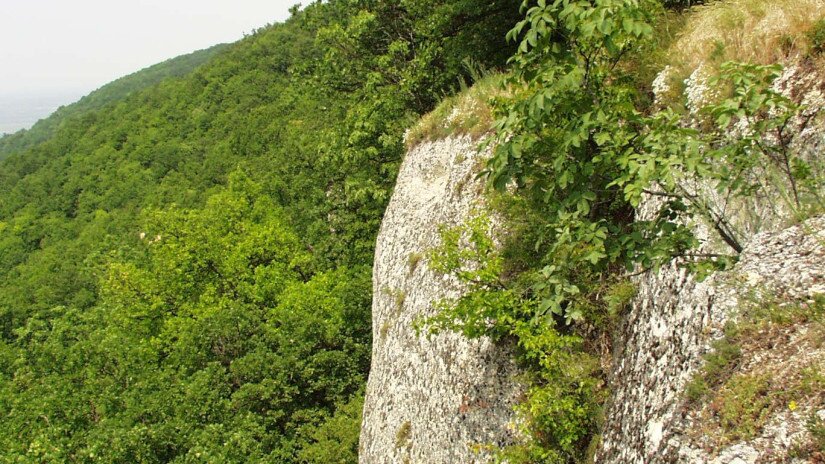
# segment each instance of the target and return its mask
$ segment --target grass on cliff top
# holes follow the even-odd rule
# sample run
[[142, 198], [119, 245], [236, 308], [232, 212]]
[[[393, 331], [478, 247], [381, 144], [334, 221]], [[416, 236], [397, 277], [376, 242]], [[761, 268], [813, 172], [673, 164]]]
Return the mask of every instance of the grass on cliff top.
[[[803, 61], [807, 61], [820, 68], [825, 64], [825, 0], [722, 0], [696, 6], [684, 13], [669, 13], [664, 16], [657, 27], [658, 47], [651, 52], [652, 68], [657, 72], [667, 69], [664, 92], [657, 95], [664, 104], [676, 107], [682, 105], [687, 80], [698, 68], [703, 68], [706, 76], [715, 75], [722, 63], [733, 61], [767, 65], [775, 63], [789, 64]], [[653, 82], [652, 77], [645, 82]]]
[[809, 55], [815, 47], [810, 33], [819, 20], [825, 19], [825, 0], [731, 0], [712, 3], [695, 7], [689, 13], [679, 38], [670, 48], [669, 53], [671, 65], [691, 71], [705, 63], [711, 64], [729, 61], [737, 61], [764, 64], [780, 62], [796, 55]]
[[493, 74], [485, 77], [477, 82], [470, 88], [454, 96], [446, 98], [433, 111], [422, 117], [418, 123], [407, 132], [405, 140], [408, 149], [426, 141], [432, 141], [452, 136], [469, 135], [473, 138], [477, 138], [490, 131], [494, 118], [490, 101], [495, 98], [505, 96], [504, 83], [505, 76], [501, 74]]

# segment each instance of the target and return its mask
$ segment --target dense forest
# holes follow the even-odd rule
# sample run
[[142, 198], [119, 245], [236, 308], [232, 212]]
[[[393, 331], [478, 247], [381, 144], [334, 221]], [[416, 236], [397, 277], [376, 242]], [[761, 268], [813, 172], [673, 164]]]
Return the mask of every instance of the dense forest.
[[509, 1], [441, 0], [426, 1], [350, 0], [316, 3], [294, 13], [288, 21], [260, 29], [239, 42], [161, 64], [113, 83], [24, 132], [0, 139], [0, 272], [0, 445], [2, 462], [355, 462], [361, 400], [369, 366], [372, 244], [402, 156], [404, 129], [469, 78], [466, 57], [488, 68], [502, 67], [511, 51], [503, 36], [518, 17], [518, 6]]
[[[606, 333], [634, 291], [618, 276], [635, 267], [651, 269], [690, 252], [698, 243], [681, 219], [705, 215], [679, 187], [675, 172], [687, 163], [691, 175], [726, 185], [731, 196], [753, 194], [748, 184], [717, 168], [721, 159], [745, 170], [759, 168], [753, 148], [723, 140], [733, 120], [773, 109], [764, 131], [779, 117], [791, 118], [799, 108], [769, 90], [778, 70], [758, 64], [722, 67], [718, 79], [731, 94], [709, 106], [706, 132], [685, 130], [678, 105], [655, 114], [650, 86], [684, 8], [702, 2], [639, 0], [328, 0], [293, 8], [289, 20], [257, 30], [242, 40], [174, 59], [116, 81], [26, 130], [0, 140], [0, 462], [215, 462], [356, 463], [359, 427], [371, 348], [371, 271], [375, 237], [405, 149], [404, 134], [441, 101], [493, 73], [502, 84], [490, 111], [500, 118], [493, 129], [497, 148], [484, 173], [500, 191], [516, 191], [504, 202], [515, 230], [505, 258], [473, 255], [476, 274], [463, 272], [473, 290], [431, 326], [517, 341], [533, 386], [525, 403], [532, 443], [502, 454], [511, 462], [583, 462], [597, 432], [605, 377], [592, 353], [593, 333]], [[822, 177], [799, 159], [787, 179], [798, 191], [797, 206], [818, 195]], [[656, 220], [634, 221], [633, 210], [654, 181], [669, 199]], [[439, 271], [461, 273], [467, 255], [445, 246]], [[692, 263], [702, 273], [736, 260], [735, 236], [723, 259]], [[478, 232], [477, 251], [493, 249]], [[815, 51], [823, 38], [797, 44]], [[461, 231], [447, 231], [458, 249]]]

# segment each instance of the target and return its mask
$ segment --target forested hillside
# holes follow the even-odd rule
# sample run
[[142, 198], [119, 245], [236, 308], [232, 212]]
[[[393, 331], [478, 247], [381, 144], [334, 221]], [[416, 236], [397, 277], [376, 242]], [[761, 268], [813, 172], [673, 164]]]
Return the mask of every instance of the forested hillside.
[[220, 44], [209, 48], [167, 60], [111, 82], [83, 97], [77, 102], [61, 107], [48, 117], [35, 124], [31, 129], [22, 131], [0, 138], [0, 161], [13, 153], [18, 153], [52, 136], [61, 122], [89, 111], [99, 109], [104, 106], [124, 99], [131, 94], [155, 85], [168, 78], [184, 76], [206, 62], [228, 45]]
[[503, 37], [518, 17], [518, 5], [502, 0], [429, 0], [425, 1], [341, 0], [310, 5], [283, 23], [262, 29], [235, 44], [206, 51], [179, 63], [188, 73], [162, 68], [102, 89], [28, 132], [3, 138], [0, 148], [0, 242], [0, 453], [3, 462], [349, 462], [355, 461], [361, 398], [370, 361], [370, 272], [374, 237], [402, 155], [404, 129], [470, 78], [472, 69], [501, 67], [512, 52]]

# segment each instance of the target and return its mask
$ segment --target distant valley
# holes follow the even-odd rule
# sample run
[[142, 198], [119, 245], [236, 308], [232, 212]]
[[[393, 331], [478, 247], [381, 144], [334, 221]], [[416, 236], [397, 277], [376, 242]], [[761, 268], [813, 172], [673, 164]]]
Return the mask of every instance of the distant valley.
[[67, 91], [65, 92], [50, 92], [42, 94], [6, 95], [0, 94], [0, 134], [13, 133], [23, 129], [29, 129], [39, 120], [48, 116], [60, 107], [77, 101], [85, 93], [80, 91]]

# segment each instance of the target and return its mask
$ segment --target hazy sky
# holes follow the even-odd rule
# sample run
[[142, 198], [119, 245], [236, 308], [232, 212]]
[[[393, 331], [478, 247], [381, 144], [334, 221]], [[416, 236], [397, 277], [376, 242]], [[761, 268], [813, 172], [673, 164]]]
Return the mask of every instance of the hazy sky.
[[55, 93], [87, 93], [115, 79], [166, 59], [219, 43], [236, 41], [254, 29], [270, 23], [283, 21], [289, 16], [288, 8], [301, 0], [0, 0], [0, 95]]

